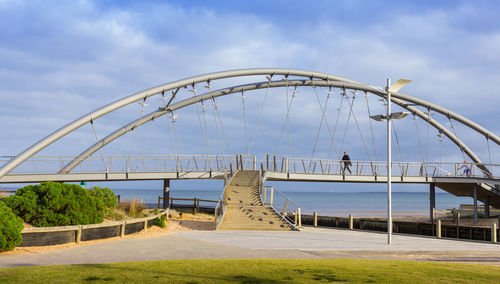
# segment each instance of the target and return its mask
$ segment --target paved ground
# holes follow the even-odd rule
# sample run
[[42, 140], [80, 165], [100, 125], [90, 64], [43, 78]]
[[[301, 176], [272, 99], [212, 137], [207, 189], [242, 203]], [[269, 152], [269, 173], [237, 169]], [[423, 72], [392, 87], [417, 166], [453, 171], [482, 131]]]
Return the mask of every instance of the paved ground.
[[387, 235], [380, 233], [324, 228], [313, 228], [309, 227], [300, 232], [288, 231], [280, 232], [258, 231], [180, 231], [173, 234], [147, 238], [130, 238], [43, 252], [14, 255], [0, 255], [0, 267], [99, 263], [148, 260], [187, 259], [255, 258], [336, 258], [345, 257], [354, 258], [413, 259], [443, 261], [467, 261], [500, 264], [500, 244], [460, 241], [401, 235], [393, 235], [393, 245], [386, 245]]

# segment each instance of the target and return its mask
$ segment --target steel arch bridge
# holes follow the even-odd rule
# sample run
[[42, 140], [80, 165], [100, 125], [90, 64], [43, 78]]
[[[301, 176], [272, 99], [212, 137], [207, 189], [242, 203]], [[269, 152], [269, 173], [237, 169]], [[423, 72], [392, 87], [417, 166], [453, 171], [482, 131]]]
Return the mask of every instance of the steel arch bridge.
[[[105, 157], [100, 150], [120, 137], [162, 116], [166, 116], [174, 122], [176, 112], [190, 106], [197, 106], [203, 140], [208, 149], [208, 132], [204, 129], [198, 105], [208, 102], [227, 96], [242, 94], [244, 120], [245, 108], [243, 94], [258, 90], [268, 90], [276, 88], [287, 89], [287, 113], [281, 132], [290, 124], [289, 113], [297, 88], [327, 88], [329, 98], [331, 89], [339, 89], [343, 100], [352, 91], [352, 102], [348, 120], [353, 110], [354, 99], [360, 92], [377, 96], [384, 101], [388, 100], [385, 89], [368, 85], [352, 80], [323, 73], [291, 69], [270, 69], [244, 69], [211, 73], [192, 77], [160, 85], [123, 98], [88, 113], [50, 134], [16, 156], [4, 158], [0, 171], [0, 183], [23, 183], [47, 181], [107, 181], [122, 180], [224, 178], [228, 172], [249, 168], [261, 170], [266, 180], [301, 181], [353, 182], [381, 183], [387, 181], [387, 163], [371, 159], [367, 161], [353, 161], [354, 174], [347, 175], [341, 171], [338, 159], [320, 158], [309, 158], [295, 158], [288, 155], [269, 154], [261, 159], [251, 155], [247, 136], [246, 140], [248, 152], [243, 155], [223, 152], [219, 155], [180, 155], [180, 151], [174, 151], [177, 137], [173, 139], [174, 156], [129, 156], [120, 160], [115, 156]], [[498, 167], [491, 159], [487, 162], [458, 136], [453, 123], [470, 130], [476, 137], [484, 137], [490, 153], [490, 142], [496, 147], [500, 146], [500, 137], [469, 119], [446, 108], [412, 96], [397, 92], [392, 94], [391, 102], [411, 113], [454, 144], [472, 168], [472, 175], [462, 176], [458, 171], [461, 161], [456, 160], [448, 163], [431, 163], [429, 159], [419, 162], [401, 161], [393, 163], [393, 182], [406, 183], [423, 183], [439, 187], [455, 195], [475, 197], [487, 204], [500, 208], [500, 197]], [[96, 142], [76, 156], [41, 157], [35, 155], [43, 149], [85, 125], [93, 126], [98, 119], [122, 108], [138, 102], [143, 107], [138, 118], [122, 126], [100, 139], [96, 138]], [[161, 96], [163, 103], [156, 111], [143, 115], [144, 103], [154, 96]], [[325, 123], [333, 147], [336, 133], [332, 134], [326, 118], [327, 104], [322, 105], [316, 93], [322, 115], [319, 132]], [[82, 165], [91, 161], [102, 161], [104, 169], [84, 169]], [[431, 112], [449, 120], [451, 128], [432, 116]], [[220, 125], [214, 117], [218, 135], [225, 131], [219, 117]], [[196, 87], [203, 84], [207, 91], [199, 94]], [[29, 164], [38, 164], [43, 170], [30, 169]], [[213, 89], [214, 82], [221, 82], [222, 88]], [[140, 170], [132, 165], [144, 164]], [[156, 165], [149, 168], [145, 165], [152, 163]], [[228, 85], [228, 79], [237, 83]], [[245, 119], [245, 137], [247, 132]]]

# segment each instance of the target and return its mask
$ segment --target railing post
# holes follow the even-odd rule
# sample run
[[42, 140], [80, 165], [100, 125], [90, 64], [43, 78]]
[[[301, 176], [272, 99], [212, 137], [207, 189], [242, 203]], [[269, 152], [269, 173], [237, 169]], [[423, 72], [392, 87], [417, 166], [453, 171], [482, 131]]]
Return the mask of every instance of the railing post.
[[318, 226], [317, 219], [317, 212], [314, 212], [313, 215], [313, 226], [316, 227]]
[[497, 225], [496, 223], [492, 223], [491, 228], [491, 241], [492, 243], [496, 243], [497, 241]]
[[266, 154], [266, 170], [270, 171], [269, 170], [269, 154]]
[[437, 220], [436, 229], [436, 236], [439, 240], [441, 237], [441, 220]]
[[147, 229], [147, 225], [148, 221], [146, 219], [144, 222], [144, 225], [143, 229], [146, 230]]
[[240, 155], [240, 169], [243, 170], [244, 170], [244, 166], [243, 162], [242, 155]]
[[239, 162], [238, 155], [234, 156], [236, 157], [236, 170], [240, 169], [239, 168]]
[[158, 204], [157, 208], [159, 209], [161, 204], [161, 198], [162, 200], [161, 196], [158, 196], [158, 202], [157, 206]]
[[78, 228], [76, 232], [76, 241], [75, 239], [76, 244], [80, 244], [81, 240], [82, 229], [82, 225], [78, 225]]
[[267, 187], [264, 187], [263, 192], [263, 203], [264, 203], [263, 205], [265, 206], [267, 202]]
[[197, 198], [196, 197], [192, 200], [194, 201], [193, 208], [193, 214], [196, 215], [197, 209], [196, 205], [197, 203]]
[[253, 169], [256, 170], [256, 156], [254, 156], [253, 159]]
[[272, 171], [276, 172], [277, 166], [276, 161], [276, 157], [277, 156], [273, 155], [273, 158], [274, 170]]
[[293, 212], [294, 216], [294, 225], [297, 225], [297, 211], [296, 210]]
[[170, 198], [170, 207], [168, 208], [173, 208], [173, 202], [174, 198]]
[[286, 215], [286, 210], [289, 203], [289, 202], [288, 198], [287, 200], [282, 211], [281, 215], [286, 216], [285, 213]]
[[298, 211], [298, 225], [300, 229], [302, 227], [301, 216], [301, 209], [299, 206]]
[[120, 237], [123, 238], [124, 238], [125, 234], [125, 231], [126, 221], [122, 221], [124, 222], [120, 225]]
[[275, 188], [271, 187], [270, 198], [270, 206], [273, 206], [273, 197], [274, 189]]
[[231, 164], [230, 162], [230, 176], [234, 175], [233, 174], [232, 162]]

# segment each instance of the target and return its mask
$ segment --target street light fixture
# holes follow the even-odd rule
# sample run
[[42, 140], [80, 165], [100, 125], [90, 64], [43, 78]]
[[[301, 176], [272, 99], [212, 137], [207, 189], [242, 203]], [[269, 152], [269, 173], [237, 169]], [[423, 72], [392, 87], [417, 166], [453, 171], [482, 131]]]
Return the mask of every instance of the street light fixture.
[[392, 119], [402, 119], [410, 113], [404, 112], [391, 113], [391, 93], [396, 92], [411, 81], [406, 79], [399, 79], [396, 83], [391, 86], [390, 79], [387, 79], [386, 93], [387, 97], [387, 111], [386, 115], [378, 115], [370, 116], [370, 118], [379, 121], [387, 120], [387, 216], [387, 220], [388, 244], [391, 244], [392, 234], [392, 193], [391, 189], [392, 175], [392, 160], [391, 153], [392, 155], [391, 142], [391, 125], [390, 123]]

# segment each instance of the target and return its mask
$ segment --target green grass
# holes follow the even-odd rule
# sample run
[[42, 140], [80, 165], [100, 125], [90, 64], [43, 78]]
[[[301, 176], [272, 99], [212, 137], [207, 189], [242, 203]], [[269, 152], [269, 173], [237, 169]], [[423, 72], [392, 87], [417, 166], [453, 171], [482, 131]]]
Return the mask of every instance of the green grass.
[[229, 260], [173, 260], [118, 263], [57, 266], [27, 267], [6, 268], [0, 269], [0, 283], [124, 283], [160, 283], [164, 282], [181, 283], [212, 283], [216, 282], [251, 283], [306, 283], [315, 281], [319, 282], [390, 283], [500, 283], [500, 266], [466, 264], [387, 260], [337, 259], [322, 260], [260, 259], [231, 259]]

